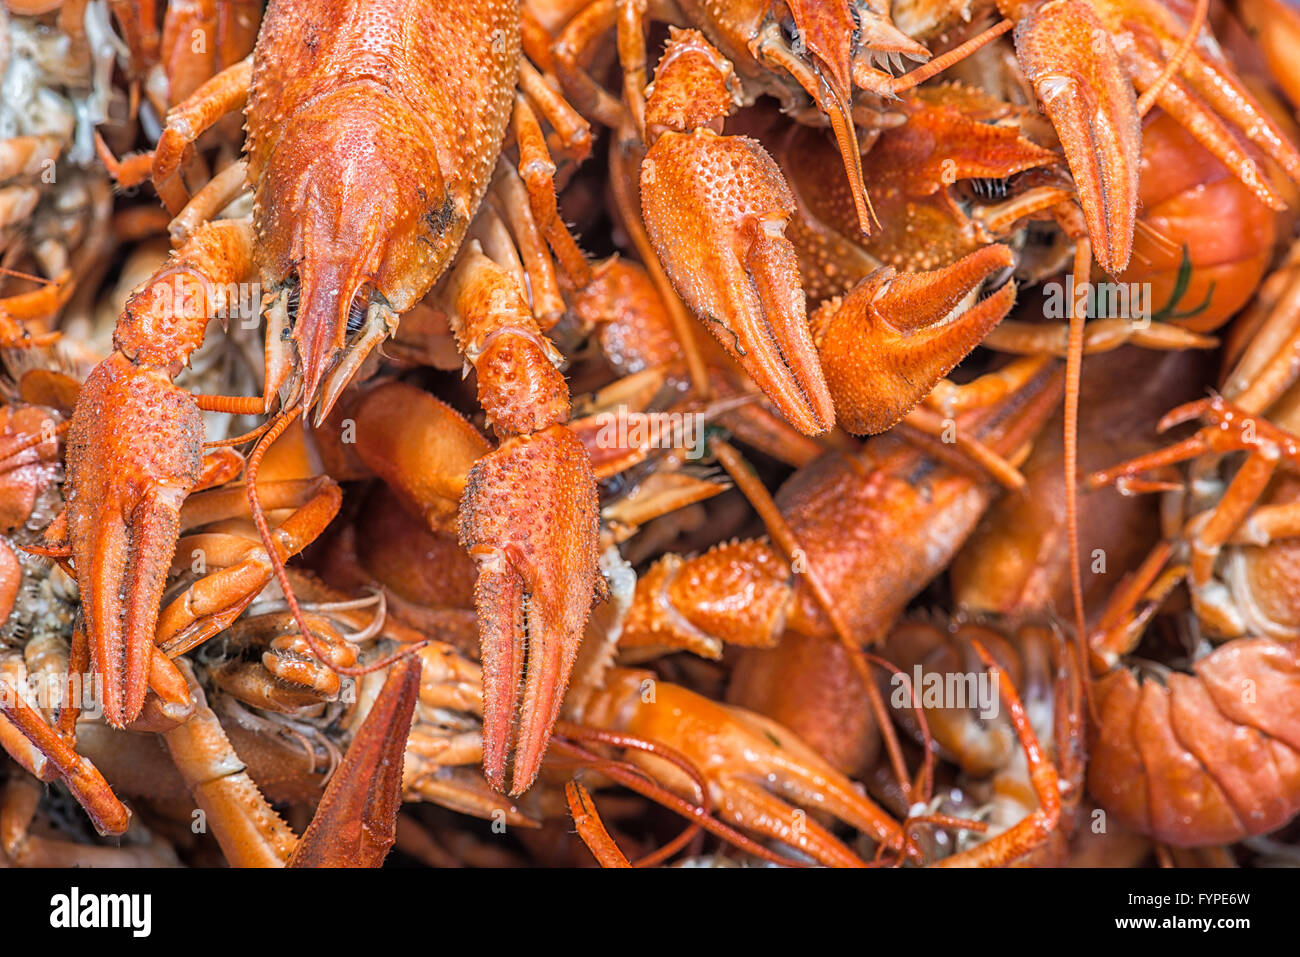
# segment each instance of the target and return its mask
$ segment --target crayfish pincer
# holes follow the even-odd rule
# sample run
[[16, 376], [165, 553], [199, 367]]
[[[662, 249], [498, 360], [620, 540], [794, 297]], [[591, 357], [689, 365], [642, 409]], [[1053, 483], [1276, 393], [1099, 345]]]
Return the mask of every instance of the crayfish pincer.
[[173, 600], [160, 620], [159, 610], [179, 536], [185, 529], [242, 513], [243, 495], [198, 509], [181, 509], [193, 492], [227, 483], [243, 470], [243, 457], [219, 443], [205, 451], [201, 411], [250, 414], [261, 410], [261, 397], [195, 395], [173, 382], [201, 342], [210, 315], [226, 311], [225, 296], [252, 270], [252, 231], [244, 221], [226, 220], [204, 225], [168, 262], [131, 296], [114, 329], [114, 352], [91, 372], [78, 394], [66, 445], [67, 507], [47, 533], [47, 554], [73, 558], [81, 595], [90, 663], [102, 682], [105, 717], [112, 726], [124, 727], [141, 715], [149, 689], [167, 706], [187, 714], [192, 707], [184, 676], [157, 644], [172, 639], [187, 649], [230, 624], [272, 578], [272, 560], [284, 561], [311, 541], [338, 511], [342, 493], [329, 478], [262, 482], [259, 487], [271, 508], [293, 508], [292, 518], [276, 528], [264, 546], [222, 552], [221, 565]]
[[757, 140], [718, 132], [737, 102], [733, 66], [697, 31], [673, 31], [646, 100], [647, 151], [641, 167], [642, 212], [648, 235], [675, 289], [793, 427], [811, 436], [828, 430], [837, 421], [854, 433], [881, 433], [907, 414], [1011, 309], [1016, 290], [1010, 282], [974, 306], [969, 299], [989, 277], [1013, 264], [1011, 250], [996, 244], [984, 247], [943, 269], [897, 277], [892, 271], [865, 277], [843, 300], [826, 303], [809, 323], [796, 249], [785, 233], [797, 205], [781, 170]]
[[67, 548], [75, 562], [94, 669], [102, 680], [105, 716], [110, 723], [122, 727], [141, 714], [152, 668], [167, 671], [184, 699], [183, 682], [168, 658], [154, 650], [154, 630], [172, 556], [180, 530], [180, 510], [186, 496], [198, 487], [222, 483], [239, 472], [240, 458], [224, 448], [204, 456], [200, 401], [172, 382], [202, 341], [209, 306], [208, 281], [222, 285], [242, 280], [248, 246], [237, 229], [208, 226], [129, 299], [114, 331], [115, 351], [92, 371], [80, 390], [67, 441], [67, 508], [46, 536], [55, 546], [66, 529]]

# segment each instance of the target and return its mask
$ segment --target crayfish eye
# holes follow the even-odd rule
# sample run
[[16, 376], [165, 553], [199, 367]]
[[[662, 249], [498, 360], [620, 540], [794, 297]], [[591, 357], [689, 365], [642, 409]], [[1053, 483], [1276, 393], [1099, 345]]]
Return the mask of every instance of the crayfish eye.
[[793, 48], [799, 43], [799, 32], [792, 15], [788, 13], [778, 21], [778, 25], [781, 35], [790, 47]]

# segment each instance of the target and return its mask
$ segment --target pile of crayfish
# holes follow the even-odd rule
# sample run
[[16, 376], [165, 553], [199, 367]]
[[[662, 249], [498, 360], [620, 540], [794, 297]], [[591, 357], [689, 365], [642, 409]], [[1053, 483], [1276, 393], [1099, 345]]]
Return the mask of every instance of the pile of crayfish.
[[0, 863], [18, 866], [910, 866], [1275, 865], [1300, 860], [1300, 8], [1278, 0], [2, 0], [0, 46]]

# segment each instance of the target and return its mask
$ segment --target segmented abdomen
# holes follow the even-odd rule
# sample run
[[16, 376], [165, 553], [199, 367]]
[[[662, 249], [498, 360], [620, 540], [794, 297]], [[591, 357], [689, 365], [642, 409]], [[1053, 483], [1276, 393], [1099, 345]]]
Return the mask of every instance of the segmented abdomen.
[[1276, 829], [1300, 811], [1300, 662], [1292, 645], [1263, 637], [1232, 641], [1195, 663], [1192, 674], [1170, 673], [1164, 685], [1151, 679], [1139, 682], [1128, 669], [1119, 669], [1095, 684], [1094, 696], [1101, 719], [1088, 776], [1089, 790], [1100, 803], [1124, 823], [1163, 842], [1184, 847], [1228, 843]]

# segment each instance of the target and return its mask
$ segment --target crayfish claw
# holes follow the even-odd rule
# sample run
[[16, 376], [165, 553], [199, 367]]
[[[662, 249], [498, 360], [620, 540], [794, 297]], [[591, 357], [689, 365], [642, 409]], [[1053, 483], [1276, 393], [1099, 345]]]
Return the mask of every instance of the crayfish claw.
[[1061, 142], [1074, 180], [1096, 260], [1109, 274], [1118, 275], [1129, 263], [1135, 229], [1141, 146], [1141, 124], [1132, 85], [1109, 32], [1089, 5], [1079, 0], [1051, 0], [1019, 22], [1014, 33], [1018, 58]]
[[1015, 301], [1015, 284], [1009, 281], [989, 297], [954, 316], [954, 312], [986, 280], [1015, 262], [1008, 247], [990, 244], [947, 267], [929, 272], [896, 274], [887, 269], [865, 279], [842, 299], [827, 300], [810, 320], [822, 367], [834, 396], [842, 426], [857, 434], [875, 434], [892, 426], [928, 394], [935, 384], [971, 351], [1007, 313]]
[[598, 579], [598, 504], [594, 474], [584, 446], [568, 428], [556, 424], [540, 432], [506, 439], [499, 449], [481, 458], [471, 470], [460, 509], [460, 539], [478, 564], [475, 600], [480, 626], [484, 680], [484, 771], [494, 788], [505, 792], [507, 757], [515, 753], [509, 794], [518, 795], [529, 789], [540, 767], [569, 680]]
[[809, 819], [806, 811], [798, 810], [755, 783], [741, 779], [728, 779], [724, 786], [725, 804], [731, 817], [748, 828], [809, 856], [823, 865], [833, 867], [865, 867], [865, 863], [842, 842], [817, 822]]
[[810, 435], [826, 431], [834, 423], [834, 409], [809, 336], [797, 255], [782, 231], [795, 210], [795, 199], [775, 161], [755, 139], [715, 133], [732, 104], [732, 66], [695, 31], [675, 31], [658, 69], [646, 109], [647, 131], [654, 140], [641, 164], [640, 185], [643, 220], [655, 251], [679, 295], [794, 427]]
[[[834, 423], [834, 407], [816, 358], [808, 328], [797, 256], [783, 229], [794, 209], [794, 199], [774, 162], [758, 142], [742, 137], [719, 137], [706, 131], [687, 136], [665, 134], [652, 148], [643, 166], [642, 191], [645, 221], [658, 256], [683, 299], [792, 425], [808, 435], [823, 432]], [[710, 234], [704, 241], [696, 237], [702, 223]]]
[[79, 555], [79, 575], [94, 583], [84, 607], [90, 627], [92, 661], [103, 682], [103, 702], [106, 721], [116, 727], [124, 727], [141, 714], [148, 686], [157, 617], [179, 529], [179, 501], [170, 499], [167, 493], [156, 490], [147, 493], [138, 503], [103, 510], [93, 527], [74, 529], [74, 554]]
[[[763, 748], [749, 778], [737, 773], [720, 779], [724, 805], [735, 823], [772, 838], [830, 867], [861, 867], [864, 863], [828, 830], [797, 807], [815, 807], [860, 830], [870, 838], [896, 850], [900, 844], [899, 828], [880, 808], [855, 790], [849, 779], [830, 771], [829, 765], [782, 726], [737, 707], [726, 708], [738, 744], [745, 735], [750, 735], [749, 746]], [[767, 786], [760, 782], [764, 771], [768, 773]]]
[[310, 825], [305, 831], [289, 862], [291, 867], [379, 867], [395, 841], [397, 816], [401, 806], [404, 754], [420, 686], [421, 658], [409, 655], [392, 665], [376, 700], [332, 777]]
[[[672, 748], [698, 769], [721, 818], [734, 826], [772, 838], [828, 866], [861, 866], [863, 862], [804, 808], [827, 812], [897, 853], [904, 847], [901, 827], [847, 778], [785, 727], [745, 708], [721, 704], [680, 686], [653, 677], [649, 672], [615, 668], [608, 673], [605, 687], [583, 703], [582, 721], [594, 727], [630, 734]], [[689, 799], [694, 796], [694, 784], [682, 768], [649, 753], [629, 753], [629, 758], [673, 792]]]
[[[227, 480], [243, 461], [230, 450], [219, 450], [209, 457], [186, 463], [184, 450], [176, 457], [164, 444], [132, 447], [144, 455], [139, 459], [127, 458], [120, 468], [130, 481], [106, 476], [105, 457], [113, 448], [91, 451], [89, 441], [114, 441], [111, 429], [89, 440], [79, 418], [70, 433], [69, 461], [79, 480], [70, 497], [66, 522], [81, 591], [94, 672], [101, 677], [105, 719], [116, 728], [132, 726], [145, 714], [146, 721], [184, 720], [191, 708], [183, 679], [155, 645], [162, 601], [181, 526], [181, 507], [188, 492], [195, 487]], [[198, 409], [191, 406], [192, 422], [183, 422], [181, 448], [198, 451]], [[151, 688], [160, 694], [159, 707], [145, 711], [146, 691]]]

